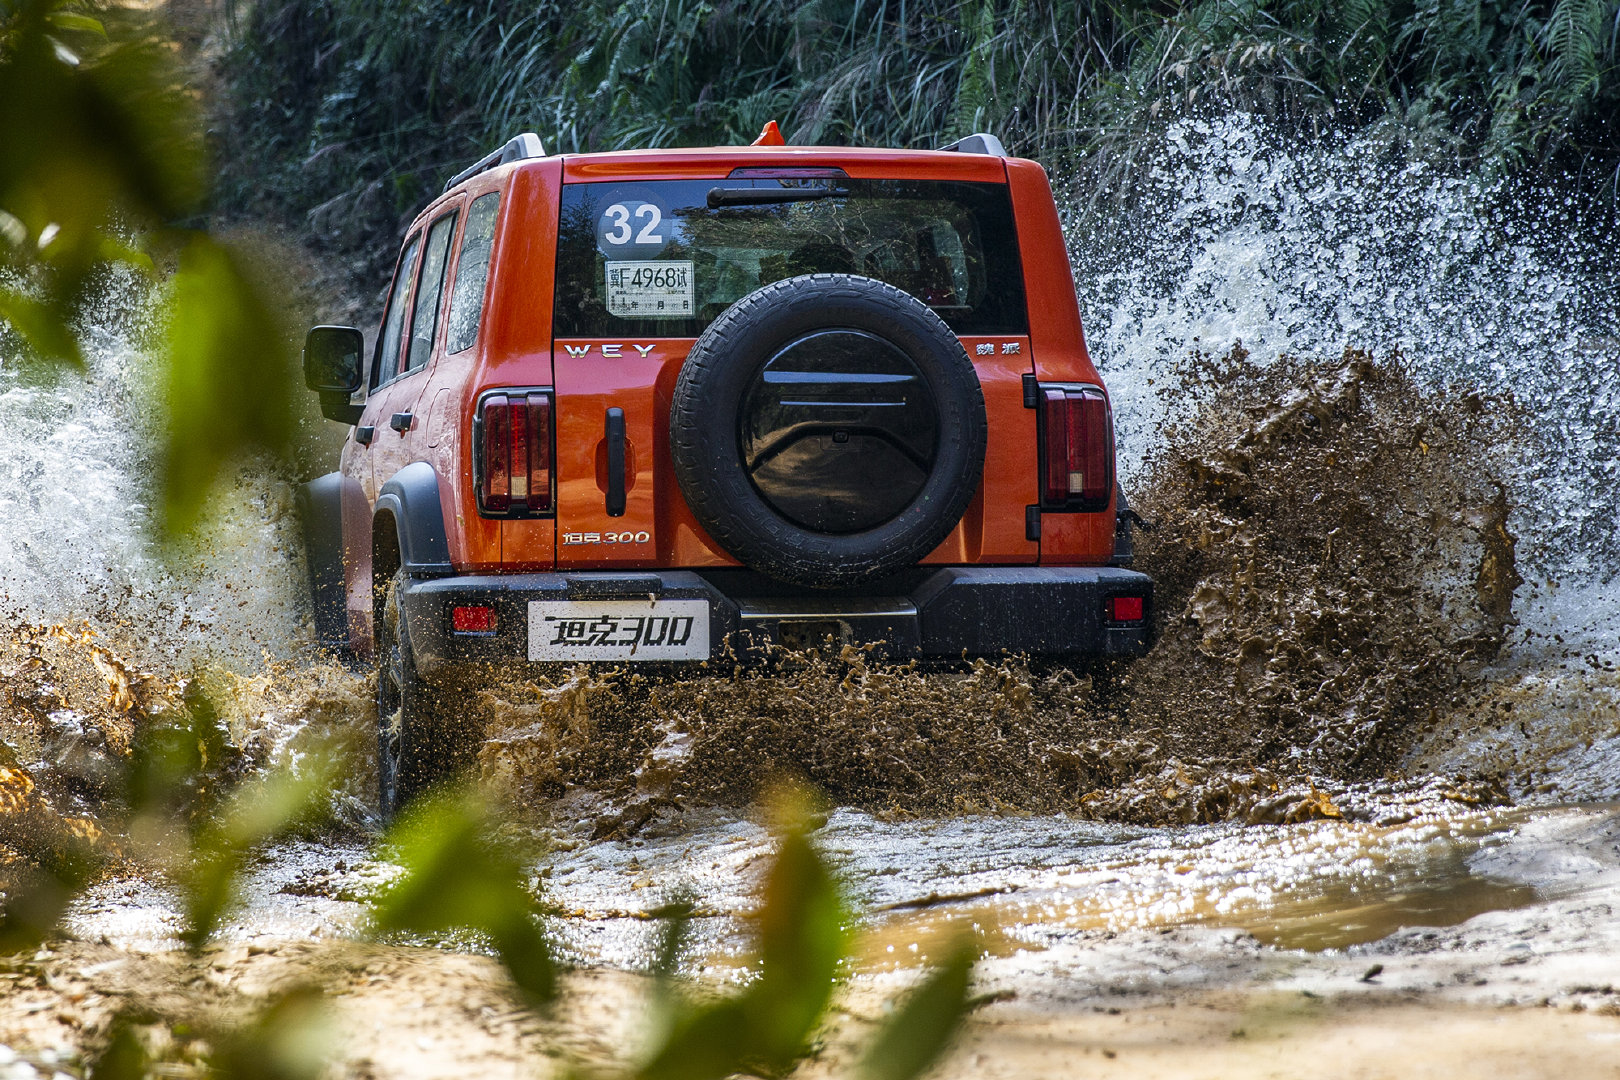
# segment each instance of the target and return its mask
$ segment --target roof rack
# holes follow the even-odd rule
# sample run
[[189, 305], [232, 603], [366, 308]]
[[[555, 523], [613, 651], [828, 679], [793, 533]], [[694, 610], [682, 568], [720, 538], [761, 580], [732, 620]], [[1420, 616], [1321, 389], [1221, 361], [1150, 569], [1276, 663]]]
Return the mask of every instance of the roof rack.
[[938, 149], [945, 151], [979, 154], [1001, 157], [1008, 156], [1003, 145], [997, 136], [987, 133], [976, 133]]
[[471, 177], [496, 166], [513, 162], [545, 157], [545, 151], [539, 136], [532, 132], [525, 132], [513, 138], [501, 147], [450, 178], [445, 184], [443, 190], [448, 191], [453, 187]]

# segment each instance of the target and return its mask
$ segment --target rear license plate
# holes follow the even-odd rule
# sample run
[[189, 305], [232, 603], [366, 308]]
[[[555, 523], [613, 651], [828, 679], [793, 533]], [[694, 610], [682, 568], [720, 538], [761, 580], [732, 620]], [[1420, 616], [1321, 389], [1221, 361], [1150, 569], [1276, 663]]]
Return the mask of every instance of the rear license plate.
[[536, 661], [580, 660], [698, 661], [710, 659], [709, 602], [700, 600], [530, 601], [528, 659]]

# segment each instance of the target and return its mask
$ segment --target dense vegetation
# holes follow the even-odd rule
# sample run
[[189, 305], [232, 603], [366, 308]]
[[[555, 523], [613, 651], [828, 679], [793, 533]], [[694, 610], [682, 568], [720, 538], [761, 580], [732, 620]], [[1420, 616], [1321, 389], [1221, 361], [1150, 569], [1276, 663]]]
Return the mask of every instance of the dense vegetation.
[[768, 119], [779, 119], [791, 142], [929, 146], [979, 129], [999, 132], [1011, 150], [1085, 165], [1104, 195], [1121, 192], [1164, 124], [1189, 109], [1241, 108], [1303, 135], [1376, 129], [1399, 151], [1441, 155], [1490, 170], [1567, 169], [1586, 189], [1613, 185], [1620, 156], [1620, 0], [1349, 0], [1078, 0], [814, 0], [792, 5], [753, 0], [260, 0], [233, 26], [224, 63], [230, 113], [220, 130], [233, 203], [307, 217], [317, 233], [342, 246], [389, 244], [401, 222], [456, 169], [522, 129], [536, 130], [551, 149], [573, 150], [749, 142]]

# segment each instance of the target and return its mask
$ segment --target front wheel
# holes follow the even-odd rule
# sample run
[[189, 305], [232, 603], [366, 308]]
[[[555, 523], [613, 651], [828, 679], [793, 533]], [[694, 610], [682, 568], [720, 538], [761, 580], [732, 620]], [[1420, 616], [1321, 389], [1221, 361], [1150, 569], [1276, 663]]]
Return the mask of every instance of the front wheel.
[[407, 625], [399, 602], [406, 580], [402, 570], [388, 584], [376, 634], [377, 688], [379, 806], [384, 823], [391, 822], [410, 801], [473, 760], [477, 745], [476, 733], [464, 722], [452, 724], [442, 691], [425, 683], [417, 673]]

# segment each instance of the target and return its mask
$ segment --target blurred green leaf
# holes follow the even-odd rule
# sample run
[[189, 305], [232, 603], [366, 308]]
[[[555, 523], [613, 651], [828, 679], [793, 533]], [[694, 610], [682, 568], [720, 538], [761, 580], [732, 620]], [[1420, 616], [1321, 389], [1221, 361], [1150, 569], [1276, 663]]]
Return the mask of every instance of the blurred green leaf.
[[715, 1003], [690, 1006], [675, 1018], [666, 1037], [636, 1074], [644, 1080], [715, 1080], [743, 1070], [770, 1075], [785, 1072], [806, 1053], [809, 1040], [827, 1007], [848, 942], [847, 915], [831, 872], [810, 841], [803, 814], [781, 834], [777, 855], [764, 885], [760, 918], [760, 976], [738, 996]]
[[136, 1029], [136, 1022], [130, 1015], [119, 1015], [114, 1020], [107, 1043], [89, 1060], [86, 1075], [88, 1080], [146, 1080], [151, 1063], [150, 1056]]
[[970, 936], [957, 944], [944, 963], [932, 972], [894, 1011], [873, 1038], [855, 1072], [859, 1080], [913, 1080], [928, 1070], [942, 1055], [965, 1015], [971, 970], [978, 951], [977, 943]]
[[289, 437], [294, 379], [286, 330], [244, 269], [241, 254], [200, 232], [187, 242], [174, 278], [167, 328], [168, 381], [167, 390], [168, 426], [163, 462], [165, 524], [172, 530], [183, 530], [194, 522], [221, 467], [243, 451], [280, 449]]
[[186, 927], [181, 937], [192, 950], [201, 949], [218, 927], [220, 919], [236, 902], [236, 881], [249, 855], [259, 846], [284, 836], [307, 822], [324, 807], [335, 776], [331, 767], [324, 767], [317, 757], [302, 762], [300, 773], [274, 772], [238, 791], [229, 806], [201, 829], [191, 850], [189, 863], [179, 875], [183, 887]]
[[96, 7], [53, 0], [10, 0], [0, 4], [0, 225], [0, 267], [13, 271], [0, 287], [0, 319], [40, 355], [82, 364], [71, 325], [99, 268], [116, 262], [151, 271], [153, 251], [178, 260], [164, 340], [170, 418], [162, 450], [162, 523], [171, 534], [193, 525], [221, 468], [244, 453], [283, 451], [290, 439], [294, 386], [290, 340], [248, 259], [207, 234], [177, 228], [203, 209], [208, 187], [199, 110], [175, 63], [173, 49], [125, 11], [119, 16], [126, 29], [110, 40]]
[[0, 955], [18, 953], [35, 947], [52, 935], [72, 900], [88, 882], [96, 864], [88, 858], [83, 861], [66, 864], [58, 862], [48, 868], [29, 866], [9, 866], [0, 878]]
[[137, 728], [125, 772], [125, 801], [134, 814], [192, 821], [201, 819], [217, 799], [223, 772], [232, 753], [223, 721], [195, 678], [188, 683], [177, 720], [146, 720]]
[[0, 766], [0, 822], [5, 823], [4, 846], [15, 857], [0, 864], [0, 953], [12, 953], [33, 947], [48, 937], [55, 929], [70, 902], [100, 868], [104, 857], [97, 847], [95, 830], [85, 822], [61, 816], [37, 793], [27, 772], [10, 763]]
[[526, 885], [528, 876], [523, 862], [512, 847], [496, 840], [491, 812], [471, 789], [437, 792], [415, 803], [385, 840], [404, 872], [374, 903], [373, 926], [379, 934], [436, 934], [465, 929], [487, 937], [505, 968], [529, 1002], [537, 1006], [548, 1004], [557, 994], [556, 967], [538, 919], [535, 902]]
[[216, 1080], [313, 1080], [324, 1075], [337, 1047], [337, 1029], [323, 992], [315, 986], [301, 986], [276, 996], [260, 1014], [244, 1026], [214, 1036], [215, 1049], [208, 1059]]
[[0, 287], [0, 319], [19, 335], [28, 347], [39, 353], [61, 359], [77, 366], [82, 366], [83, 358], [77, 342], [55, 306], [18, 290]]
[[44, 19], [59, 30], [87, 32], [105, 38], [107, 34], [101, 21], [84, 14], [59, 9], [47, 13]]

